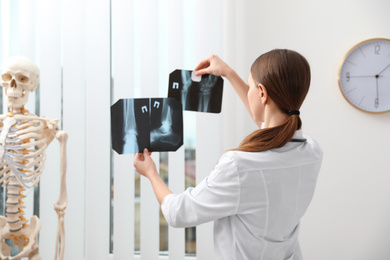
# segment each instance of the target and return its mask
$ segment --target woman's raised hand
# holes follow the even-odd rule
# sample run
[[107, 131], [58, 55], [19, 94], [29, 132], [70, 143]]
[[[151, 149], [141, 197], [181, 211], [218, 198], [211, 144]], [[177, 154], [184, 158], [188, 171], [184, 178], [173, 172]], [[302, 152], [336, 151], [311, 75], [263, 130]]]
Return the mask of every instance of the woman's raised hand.
[[210, 56], [203, 60], [195, 67], [194, 72], [195, 70], [195, 75], [199, 76], [205, 74], [212, 74], [218, 76], [222, 76], [227, 77], [227, 76], [232, 69], [223, 61], [217, 56], [215, 55], [210, 55]]
[[212, 74], [218, 76], [222, 76], [228, 79], [238, 95], [247, 109], [250, 115], [252, 115], [251, 112], [248, 101], [247, 92], [248, 94], [248, 87], [245, 81], [243, 81], [241, 77], [228, 65], [217, 56], [215, 55], [211, 55], [200, 62], [194, 69], [195, 75], [199, 76], [205, 74]]

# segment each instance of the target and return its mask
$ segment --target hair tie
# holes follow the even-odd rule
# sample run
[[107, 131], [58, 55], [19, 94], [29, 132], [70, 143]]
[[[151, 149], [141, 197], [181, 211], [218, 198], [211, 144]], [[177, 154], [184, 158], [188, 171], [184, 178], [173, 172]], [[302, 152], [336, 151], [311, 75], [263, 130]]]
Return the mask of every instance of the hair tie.
[[294, 115], [300, 115], [300, 111], [298, 110], [292, 110], [288, 112], [288, 115], [291, 115], [289, 116]]

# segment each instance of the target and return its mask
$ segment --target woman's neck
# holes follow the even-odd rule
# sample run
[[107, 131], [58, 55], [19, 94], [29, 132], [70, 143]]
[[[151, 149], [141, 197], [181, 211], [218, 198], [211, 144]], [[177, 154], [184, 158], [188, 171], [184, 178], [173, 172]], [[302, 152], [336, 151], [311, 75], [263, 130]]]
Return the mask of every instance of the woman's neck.
[[268, 106], [270, 107], [266, 107], [264, 113], [264, 121], [263, 128], [269, 128], [277, 126], [283, 124], [288, 118], [288, 114], [287, 114], [283, 112], [277, 107], [273, 106]]

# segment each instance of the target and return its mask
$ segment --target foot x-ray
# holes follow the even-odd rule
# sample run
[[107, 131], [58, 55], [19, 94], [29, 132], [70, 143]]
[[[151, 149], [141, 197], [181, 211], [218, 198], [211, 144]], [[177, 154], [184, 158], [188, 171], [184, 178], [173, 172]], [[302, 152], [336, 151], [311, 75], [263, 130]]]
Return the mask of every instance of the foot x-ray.
[[180, 102], [173, 98], [142, 98], [140, 99], [121, 99], [111, 106], [111, 125], [112, 147], [118, 154], [128, 154], [142, 152], [145, 147], [150, 151], [176, 151], [183, 143], [183, 125], [182, 108]]
[[189, 70], [175, 70], [170, 74], [169, 81], [168, 97], [174, 97], [182, 103], [183, 110], [195, 111], [199, 112], [220, 113], [221, 111], [223, 88], [223, 81], [222, 77], [208, 74], [202, 75], [200, 78], [193, 75], [193, 71]]

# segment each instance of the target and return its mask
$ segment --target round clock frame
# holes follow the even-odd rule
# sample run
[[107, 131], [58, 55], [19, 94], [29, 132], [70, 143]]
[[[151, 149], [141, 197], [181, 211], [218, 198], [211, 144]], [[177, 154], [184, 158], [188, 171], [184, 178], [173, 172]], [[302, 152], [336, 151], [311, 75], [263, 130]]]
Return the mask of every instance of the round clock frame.
[[[354, 107], [362, 111], [370, 113], [384, 113], [390, 111], [390, 39], [382, 38], [373, 38], [361, 42], [352, 47], [343, 58], [340, 65], [338, 73], [338, 81], [340, 89], [345, 99]], [[385, 105], [382, 104], [385, 99]], [[384, 95], [387, 98], [383, 99]]]

